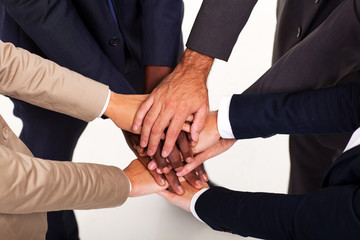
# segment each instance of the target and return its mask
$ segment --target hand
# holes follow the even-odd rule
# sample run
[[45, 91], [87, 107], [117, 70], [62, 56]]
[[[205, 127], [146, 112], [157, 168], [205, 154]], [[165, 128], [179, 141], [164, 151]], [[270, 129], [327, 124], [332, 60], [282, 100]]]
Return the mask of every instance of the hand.
[[199, 134], [204, 127], [206, 117], [209, 107], [206, 80], [214, 59], [191, 50], [187, 48], [179, 64], [171, 74], [164, 79], [145, 101], [141, 106], [136, 114], [133, 124], [133, 131], [138, 131], [142, 124], [141, 137], [141, 147], [148, 147], [148, 156], [154, 155], [158, 146], [162, 134], [167, 126], [169, 126], [166, 134], [166, 138], [161, 155], [166, 158], [170, 153], [174, 145], [183, 124], [189, 115], [194, 114], [194, 121], [191, 128], [191, 137], [193, 141], [197, 142]]
[[[123, 131], [124, 136], [127, 143], [129, 147], [134, 153], [144, 166], [147, 166], [151, 160], [150, 157], [147, 156], [143, 154], [139, 154], [137, 150], [137, 146], [139, 145], [140, 137], [140, 136], [129, 132]], [[153, 177], [156, 183], [161, 186], [164, 186], [166, 183], [164, 176], [161, 174], [159, 174], [154, 171], [149, 171], [150, 173]]]
[[153, 178], [148, 171], [139, 160], [133, 160], [124, 170], [124, 172], [128, 177], [131, 183], [131, 191], [129, 195], [131, 197], [136, 197], [150, 194], [158, 192], [164, 190], [168, 187], [168, 184], [163, 185], [165, 186], [160, 186], [155, 182]]
[[[151, 174], [158, 185], [163, 186], [166, 184], [166, 180], [169, 185], [177, 194], [181, 195], [185, 192], [182, 188], [178, 178], [176, 175], [175, 171], [170, 168], [169, 168], [167, 172], [163, 175], [162, 172], [157, 173], [157, 172], [153, 170], [149, 170], [150, 174]], [[126, 140], [130, 148], [138, 158], [145, 167], [147, 167], [151, 161], [150, 157], [143, 153], [138, 153], [139, 147], [138, 147], [140, 139], [140, 137], [141, 136], [124, 131], [123, 132]]]
[[[186, 133], [182, 131], [178, 136], [177, 143], [170, 154], [167, 159], [168, 159], [172, 168], [176, 171], [183, 169], [184, 164], [183, 159], [186, 162], [192, 162], [193, 158], [193, 153], [190, 144], [189, 140]], [[200, 180], [204, 181], [208, 181], [208, 177], [205, 170], [202, 165], [194, 169], [194, 171], [189, 171], [184, 177], [193, 187], [197, 188], [201, 188], [202, 184]], [[168, 168], [166, 160], [160, 156], [159, 148], [163, 145], [161, 142], [154, 156], [156, 160], [152, 160], [149, 164], [148, 167], [149, 170], [155, 170], [156, 168], [157, 173], [166, 173]], [[162, 167], [166, 165], [166, 169]]]
[[217, 124], [217, 112], [211, 112], [208, 116], [206, 121], [205, 128], [200, 135], [198, 144], [193, 148], [194, 153], [198, 153], [192, 160], [192, 161], [185, 165], [181, 170], [177, 172], [177, 176], [184, 176], [200, 165], [205, 161], [222, 153], [228, 150], [236, 141], [236, 139], [222, 139], [218, 131]]
[[[163, 190], [165, 191], [158, 192], [159, 195], [163, 196], [166, 200], [175, 205], [189, 212], [190, 212], [190, 207], [191, 201], [193, 197], [199, 190], [194, 188], [186, 182], [182, 182], [182, 186], [185, 190], [185, 194], [181, 196], [175, 194], [169, 191]], [[205, 183], [203, 183], [203, 189], [204, 187], [208, 188], [209, 186]]]
[[[110, 94], [110, 98], [108, 106], [104, 113], [104, 115], [108, 117], [120, 128], [126, 131], [132, 132], [131, 125], [134, 119], [136, 113], [138, 109], [143, 102], [147, 97], [147, 95], [127, 95], [119, 94], [112, 92]], [[140, 133], [141, 128], [136, 131], [132, 131], [135, 133]]]

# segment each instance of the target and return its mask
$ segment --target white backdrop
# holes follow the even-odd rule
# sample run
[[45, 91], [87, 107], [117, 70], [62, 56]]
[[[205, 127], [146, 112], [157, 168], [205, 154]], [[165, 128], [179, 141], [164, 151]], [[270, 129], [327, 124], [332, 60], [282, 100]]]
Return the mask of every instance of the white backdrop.
[[[133, 199], [129, 199], [123, 206], [111, 209], [106, 209], [86, 211], [76, 211], [80, 232], [81, 240], [107, 240], [120, 239], [149, 240], [206, 239], [212, 240], [225, 239], [243, 239], [238, 236], [225, 233], [216, 232], [193, 218], [191, 214], [185, 212], [169, 204], [164, 199], [156, 195]], [[219, 185], [242, 191], [254, 191], [286, 193], [289, 172], [288, 145], [287, 136], [276, 136], [268, 139], [256, 139], [239, 141], [227, 152], [207, 162], [206, 169], [212, 181]], [[216, 110], [221, 96], [242, 92], [266, 71], [270, 65], [275, 23], [275, 16], [276, 0], [267, 0], [258, 2], [247, 25], [243, 31], [228, 62], [216, 61], [210, 75], [208, 82], [211, 109]], [[135, 157], [128, 148], [120, 131], [111, 122], [98, 119], [91, 123], [81, 137], [74, 154], [74, 161], [100, 163], [117, 166], [123, 168]], [[184, 0], [185, 6], [185, 12], [183, 28], [185, 42], [197, 13], [201, 4], [201, 0]], [[12, 104], [7, 98], [0, 96], [1, 113], [15, 132], [19, 133], [21, 129], [21, 121], [12, 116]]]

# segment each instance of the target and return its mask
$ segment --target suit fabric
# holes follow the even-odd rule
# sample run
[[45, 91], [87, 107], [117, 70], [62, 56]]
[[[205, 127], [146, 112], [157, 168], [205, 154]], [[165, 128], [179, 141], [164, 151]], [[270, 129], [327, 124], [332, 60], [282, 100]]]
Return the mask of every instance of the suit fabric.
[[[327, 87], [359, 80], [358, 57], [350, 58], [352, 49], [355, 53], [358, 49], [357, 43], [358, 25], [354, 0], [302, 1], [279, 0], [277, 7], [277, 25], [275, 35], [273, 58], [273, 66], [257, 81], [245, 91], [246, 93], [295, 91]], [[241, 1], [233, 0], [218, 1], [214, 0], [204, 0], [187, 43], [187, 47], [207, 55], [221, 59], [227, 60], [236, 41], [251, 12], [257, 1], [253, 0], [245, 0]], [[340, 154], [349, 138], [349, 134], [336, 134], [338, 135], [318, 136], [305, 135], [299, 136], [290, 136], [290, 145], [291, 167], [289, 193], [306, 193], [318, 189], [321, 185], [321, 181], [327, 169], [335, 158]], [[337, 45], [331, 40], [336, 40], [340, 35], [342, 43], [347, 45]], [[310, 61], [322, 57], [318, 55], [323, 55], [322, 61], [318, 62]], [[315, 158], [319, 160], [315, 162], [306, 161]], [[347, 24], [348, 29], [342, 28], [342, 24]], [[341, 52], [346, 52], [347, 56], [342, 57]], [[292, 57], [292, 61], [288, 61], [288, 56]], [[348, 31], [350, 24], [353, 31]], [[349, 36], [349, 41], [345, 40]]]
[[[234, 191], [220, 187], [211, 188], [201, 195], [195, 205], [196, 212], [200, 218], [215, 230], [231, 232], [237, 234], [265, 239], [330, 239], [358, 239], [360, 235], [360, 207], [358, 203], [360, 199], [360, 145], [343, 153], [329, 169], [322, 183], [322, 189], [306, 194], [298, 195], [290, 195], [267, 193], [254, 193]], [[320, 134], [352, 132], [360, 127], [360, 84], [349, 84], [347, 85], [319, 90], [294, 93], [262, 94], [245, 94], [233, 96], [231, 104], [230, 115], [238, 114], [237, 120], [230, 123], [237, 139], [262, 137], [279, 133], [286, 134]], [[246, 121], [250, 116], [254, 123]]]
[[[44, 239], [47, 231], [47, 211], [55, 211], [65, 209], [88, 209], [119, 206], [127, 199], [130, 187], [128, 177], [117, 167], [94, 164], [47, 161], [34, 157], [30, 151], [24, 144], [11, 130], [4, 120], [0, 117], [0, 127], [1, 131], [0, 142], [0, 188], [1, 192], [0, 203], [0, 233], [1, 239], [9, 240], [36, 239]], [[55, 111], [70, 115], [86, 121], [90, 121], [96, 118], [101, 111], [106, 101], [108, 93], [108, 87], [78, 74], [24, 50], [15, 48], [13, 44], [0, 42], [0, 93], [9, 96]]]
[[[143, 79], [143, 65], [175, 66], [182, 50], [181, 24], [183, 11], [183, 4], [181, 0], [165, 0], [153, 1], [139, 0], [135, 1], [113, 0], [109, 1], [103, 0], [60, 0], [50, 1], [42, 0], [26, 1], [0, 0], [1, 12], [0, 36], [3, 41], [8, 41], [70, 69], [110, 86], [113, 91], [126, 94], [141, 92]], [[14, 114], [22, 119], [23, 127], [20, 137], [36, 157], [66, 161], [71, 160], [75, 146], [87, 123], [64, 115], [48, 111], [14, 99]], [[48, 239], [78, 239], [78, 232], [73, 212], [49, 213], [49, 228]]]

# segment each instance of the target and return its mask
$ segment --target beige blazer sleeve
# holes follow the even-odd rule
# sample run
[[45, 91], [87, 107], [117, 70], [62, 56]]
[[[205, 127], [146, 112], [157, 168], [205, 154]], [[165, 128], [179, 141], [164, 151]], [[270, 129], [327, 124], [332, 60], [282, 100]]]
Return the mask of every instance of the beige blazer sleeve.
[[[92, 164], [50, 161], [34, 158], [26, 147], [9, 128], [5, 122], [0, 116], [0, 213], [19, 214], [60, 210], [67, 209], [84, 209], [110, 207], [121, 205], [127, 199], [130, 188], [129, 180], [122, 170], [116, 167]], [[73, 116], [86, 121], [91, 121], [99, 115], [106, 101], [108, 94], [108, 87], [69, 70], [61, 67], [54, 63], [19, 48], [15, 48], [12, 44], [0, 42], [0, 93], [52, 110]]]
[[71, 209], [87, 209], [112, 207], [121, 205], [127, 199], [129, 192], [129, 181], [125, 174], [117, 167], [93, 164], [65, 162], [51, 161], [46, 161], [23, 154], [17, 152], [4, 146], [0, 146], [0, 179], [0, 190], [1, 194], [0, 201], [0, 213], [11, 214], [19, 214], [51, 211]]
[[17, 48], [10, 43], [5, 43], [0, 40], [0, 94], [5, 95], [22, 100], [41, 107], [68, 115], [89, 122], [96, 118], [100, 113], [105, 104], [109, 90], [108, 86], [85, 77], [68, 69], [61, 67], [55, 63], [42, 58], [23, 49]]

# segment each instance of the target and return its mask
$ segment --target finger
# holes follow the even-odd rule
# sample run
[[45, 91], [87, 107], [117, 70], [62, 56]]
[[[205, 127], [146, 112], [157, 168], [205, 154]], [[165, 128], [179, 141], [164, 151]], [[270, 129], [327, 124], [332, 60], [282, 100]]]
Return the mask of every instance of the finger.
[[172, 151], [169, 155], [168, 158], [169, 162], [173, 169], [177, 170], [179, 168], [183, 166], [181, 155], [179, 150], [175, 145]]
[[170, 167], [168, 163], [165, 158], [164, 159], [161, 155], [161, 147], [162, 145], [160, 144], [156, 151], [154, 156], [154, 160], [156, 161], [158, 167], [162, 172], [163, 173], [168, 173], [170, 171]]
[[191, 162], [193, 157], [193, 153], [190, 144], [190, 142], [186, 133], [182, 131], [179, 135], [177, 140], [177, 144], [181, 153], [183, 157], [186, 162]]
[[183, 125], [181, 130], [186, 132], [189, 133], [190, 133], [191, 129], [191, 125], [189, 123], [185, 122]]
[[192, 114], [188, 116], [186, 120], [188, 122], [193, 122], [194, 119], [194, 115]]
[[[149, 136], [150, 138], [150, 132], [151, 132], [155, 122], [159, 115], [161, 110], [161, 107], [154, 105], [150, 110], [146, 116], [144, 120], [142, 129], [141, 131], [140, 146], [144, 148], [148, 146]], [[154, 150], [150, 155], [148, 151], [148, 155], [151, 156], [155, 153], [155, 148]]]
[[155, 160], [151, 160], [148, 165], [148, 169], [151, 170], [155, 170], [157, 168], [157, 164]]
[[202, 183], [200, 179], [193, 170], [192, 172], [191, 170], [191, 172], [184, 176], [184, 177], [190, 184], [192, 186], [197, 189], [201, 189], [202, 187]]
[[[173, 113], [172, 112], [164, 112], [162, 111], [159, 116], [156, 120], [151, 130], [151, 133], [149, 138], [148, 147], [148, 155], [152, 155], [156, 150], [158, 148], [161, 137], [164, 133], [165, 128], [168, 126]], [[165, 158], [168, 156], [161, 155]], [[167, 138], [167, 135], [164, 137]]]
[[177, 176], [184, 176], [193, 170], [201, 164], [206, 160], [208, 159], [208, 153], [209, 152], [205, 151], [199, 154], [194, 157], [192, 162], [185, 164], [182, 170], [177, 172]]
[[172, 169], [169, 173], [165, 174], [165, 177], [168, 182], [169, 185], [177, 195], [183, 195], [185, 193], [184, 190], [181, 185], [178, 178], [173, 170]]
[[197, 142], [198, 142], [199, 138], [199, 135], [201, 132], [205, 127], [205, 123], [208, 112], [208, 108], [209, 107], [205, 106], [201, 108], [200, 108], [198, 112], [195, 114], [193, 123], [191, 127], [191, 135], [192, 141]]
[[181, 128], [185, 121], [185, 117], [177, 115], [175, 115], [171, 122], [169, 127], [166, 133], [166, 137], [165, 142], [163, 148], [162, 155], [163, 157], [167, 157], [169, 155], [173, 148], [180, 132], [181, 130]]
[[[153, 171], [149, 171], [152, 176], [157, 184], [161, 186], [165, 186], [166, 184], [166, 182], [164, 176], [156, 173], [156, 172], [152, 170]], [[144, 166], [146, 169], [146, 167], [150, 161], [150, 158], [146, 157], [140, 157], [138, 158], [140, 161]]]
[[154, 101], [154, 98], [151, 96], [149, 96], [141, 105], [137, 111], [137, 112], [134, 118], [132, 128], [133, 131], [137, 131], [140, 127], [141, 126], [146, 115], [152, 106]]
[[200, 164], [199, 166], [194, 169], [194, 171], [197, 175], [198, 176], [199, 176], [202, 181], [207, 182], [208, 180], [208, 176], [206, 172], [203, 164]]

